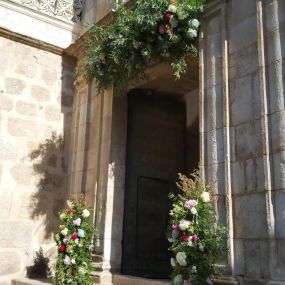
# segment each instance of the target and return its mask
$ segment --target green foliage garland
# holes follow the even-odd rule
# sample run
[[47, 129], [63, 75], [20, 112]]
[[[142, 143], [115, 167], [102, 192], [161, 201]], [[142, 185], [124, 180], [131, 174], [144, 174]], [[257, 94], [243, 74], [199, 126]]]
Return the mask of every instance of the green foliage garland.
[[182, 194], [177, 196], [171, 195], [173, 203], [173, 207], [170, 213], [171, 217], [171, 223], [169, 231], [169, 240], [171, 244], [170, 250], [174, 253], [174, 257], [170, 260], [173, 269], [172, 278], [173, 285], [184, 285], [188, 284], [197, 285], [201, 285], [212, 284], [212, 277], [217, 273], [215, 269], [214, 264], [224, 256], [227, 251], [225, 243], [226, 231], [225, 227], [221, 226], [217, 227], [216, 223], [214, 210], [211, 204], [211, 196], [199, 175], [197, 170], [191, 179], [183, 175], [179, 175], [179, 180], [178, 187], [182, 190]]
[[92, 266], [92, 258], [91, 254], [93, 246], [92, 243], [96, 230], [93, 225], [90, 211], [86, 208], [83, 197], [80, 201], [68, 201], [69, 208], [64, 210], [60, 214], [60, 219], [62, 223], [59, 227], [59, 232], [55, 235], [55, 239], [58, 249], [58, 255], [56, 265], [56, 271], [54, 280], [56, 285], [64, 285], [68, 284], [73, 285], [93, 285], [94, 283], [92, 276], [90, 274], [93, 269]]
[[137, 0], [133, 9], [128, 8], [126, 5], [120, 5], [110, 22], [106, 25], [96, 25], [91, 29], [88, 41], [90, 50], [87, 65], [87, 73], [88, 77], [97, 79], [99, 91], [114, 85], [115, 94], [122, 95], [127, 90], [127, 86], [130, 81], [136, 81], [142, 79], [149, 64], [158, 61], [169, 61], [174, 71], [174, 75], [179, 79], [181, 74], [186, 72], [187, 64], [185, 58], [187, 54], [197, 55], [197, 51], [194, 45], [197, 37], [200, 23], [198, 19], [203, 10], [204, 4], [204, 0], [182, 0], [178, 1], [174, 0], [162, 0]]

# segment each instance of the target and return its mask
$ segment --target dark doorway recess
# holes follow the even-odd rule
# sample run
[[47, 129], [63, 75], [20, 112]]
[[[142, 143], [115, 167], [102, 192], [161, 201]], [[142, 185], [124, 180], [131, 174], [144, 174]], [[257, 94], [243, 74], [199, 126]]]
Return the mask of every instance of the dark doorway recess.
[[180, 101], [175, 97], [148, 95], [146, 90], [132, 90], [128, 96], [128, 129], [127, 144], [126, 177], [123, 241], [122, 273], [125, 274], [150, 278], [168, 278], [170, 273], [170, 253], [168, 249], [169, 245], [166, 238], [166, 231], [170, 206], [168, 195], [176, 189], [177, 173], [185, 171], [185, 140], [186, 116], [185, 103]]

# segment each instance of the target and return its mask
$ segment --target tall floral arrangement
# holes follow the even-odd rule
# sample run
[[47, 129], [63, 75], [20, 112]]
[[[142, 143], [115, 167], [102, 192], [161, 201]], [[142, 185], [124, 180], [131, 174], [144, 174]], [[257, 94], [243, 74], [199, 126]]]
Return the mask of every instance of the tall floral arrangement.
[[88, 40], [89, 48], [89, 53], [87, 65], [87, 73], [89, 77], [97, 80], [99, 89], [104, 89], [113, 84], [116, 95], [124, 94], [130, 81], [140, 80], [144, 76], [146, 68], [153, 62], [162, 61], [168, 61], [174, 70], [174, 75], [179, 79], [181, 74], [186, 72], [187, 66], [186, 55], [191, 54], [196, 56], [197, 52], [195, 44], [200, 24], [199, 19], [204, 7], [204, 0], [136, 0], [135, 7], [129, 8], [125, 5], [120, 5], [114, 15], [112, 20], [105, 25], [95, 25], [90, 31], [90, 36]]
[[56, 271], [54, 280], [56, 285], [64, 285], [68, 284], [75, 285], [93, 285], [94, 282], [90, 274], [92, 270], [92, 258], [91, 254], [93, 246], [92, 242], [95, 234], [96, 234], [96, 230], [92, 223], [92, 218], [90, 212], [86, 207], [83, 198], [78, 201], [68, 201], [68, 208], [62, 211], [60, 215], [61, 224], [58, 232], [55, 236], [55, 240], [58, 248], [58, 255], [56, 265]]
[[192, 179], [180, 174], [178, 185], [181, 191], [181, 195], [170, 195], [173, 202], [173, 207], [170, 213], [171, 221], [169, 232], [169, 242], [172, 244], [170, 248], [173, 253], [171, 260], [171, 264], [173, 269], [172, 276], [173, 285], [199, 285], [212, 284], [212, 277], [217, 273], [214, 266], [217, 261], [222, 258], [226, 251], [225, 241], [226, 231], [225, 227], [216, 225], [215, 213], [211, 201], [212, 197], [211, 194], [200, 177], [198, 170], [193, 174]]

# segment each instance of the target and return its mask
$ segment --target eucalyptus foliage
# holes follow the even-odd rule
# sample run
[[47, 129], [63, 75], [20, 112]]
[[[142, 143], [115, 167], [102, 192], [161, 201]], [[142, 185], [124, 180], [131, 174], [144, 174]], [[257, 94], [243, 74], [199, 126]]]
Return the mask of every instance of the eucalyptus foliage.
[[182, 73], [186, 73], [187, 65], [185, 58], [188, 53], [196, 56], [197, 52], [195, 46], [195, 42], [198, 34], [199, 24], [198, 20], [203, 10], [204, 0], [182, 0], [178, 1], [170, 0], [136, 0], [134, 9], [129, 8], [125, 5], [120, 5], [109, 22], [105, 25], [96, 24], [90, 31], [90, 36], [88, 40], [89, 49], [89, 53], [87, 65], [87, 74], [89, 78], [94, 78], [97, 80], [99, 89], [102, 90], [112, 85], [114, 86], [116, 95], [124, 94], [130, 81], [136, 81], [142, 79], [145, 75], [145, 71], [149, 64], [159, 61], [168, 61], [173, 68], [175, 77], [179, 79]]
[[224, 257], [226, 257], [226, 228], [223, 226], [217, 226], [214, 209], [212, 205], [213, 201], [213, 197], [199, 175], [198, 170], [192, 175], [192, 179], [182, 175], [179, 176], [179, 181], [178, 185], [181, 191], [181, 195], [171, 195], [173, 207], [170, 213], [171, 217], [169, 232], [169, 240], [171, 244], [170, 250], [172, 251], [174, 256], [171, 260], [171, 264], [173, 269], [172, 276], [173, 285], [181, 285], [185, 284], [200, 285], [212, 284], [212, 277], [217, 273], [214, 265]]
[[92, 255], [91, 255], [93, 246], [92, 243], [96, 230], [93, 225], [91, 212], [86, 208], [83, 197], [80, 201], [68, 201], [69, 207], [61, 212], [60, 215], [61, 224], [59, 228], [58, 232], [55, 236], [55, 240], [58, 248], [58, 255], [56, 265], [56, 269], [54, 281], [55, 285], [93, 285], [94, 283], [91, 273], [93, 269], [92, 264]]

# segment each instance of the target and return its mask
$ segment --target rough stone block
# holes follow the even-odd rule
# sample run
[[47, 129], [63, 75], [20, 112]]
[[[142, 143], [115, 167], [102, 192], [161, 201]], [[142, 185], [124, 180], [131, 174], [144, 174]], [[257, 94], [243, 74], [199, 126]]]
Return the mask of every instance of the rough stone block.
[[272, 157], [273, 163], [274, 177], [274, 189], [284, 189], [285, 187], [285, 152], [281, 151], [283, 152], [273, 154]]
[[279, 111], [284, 110], [285, 106], [284, 99], [284, 84], [285, 78], [284, 80], [285, 72], [284, 68], [285, 66], [285, 61], [283, 64], [281, 60], [278, 60], [268, 65], [268, 86], [270, 98], [270, 112], [273, 113]]
[[36, 121], [34, 120], [26, 120], [18, 118], [9, 118], [8, 121], [8, 131], [12, 136], [19, 137], [25, 137], [34, 138], [38, 131], [38, 125]]
[[280, 190], [275, 192], [275, 198], [276, 216], [276, 225], [275, 223], [276, 229], [276, 236], [278, 239], [285, 238], [285, 226], [284, 228], [285, 222], [285, 191]]
[[245, 192], [246, 187], [245, 186], [245, 180], [244, 167], [244, 163], [239, 161], [235, 162], [234, 161], [231, 165], [232, 181], [232, 190], [233, 194], [237, 194]]
[[220, 129], [215, 131], [211, 131], [207, 133], [207, 163], [210, 164], [219, 163], [224, 162], [224, 136], [223, 129]]
[[25, 82], [19, 79], [13, 78], [6, 78], [5, 81], [5, 89], [8, 94], [17, 95], [23, 94], [22, 93], [26, 86]]
[[54, 106], [47, 106], [45, 109], [45, 117], [47, 121], [60, 121], [62, 116], [61, 114], [61, 110], [58, 107]]
[[11, 175], [16, 183], [20, 184], [21, 185], [30, 185], [31, 179], [31, 170], [29, 167], [22, 165], [17, 165], [10, 169], [10, 171]]
[[21, 267], [21, 262], [19, 254], [15, 253], [17, 252], [9, 251], [3, 251], [5, 252], [0, 252], [1, 257], [0, 260], [0, 276], [16, 273], [16, 272], [20, 271]]
[[259, 242], [257, 241], [246, 241], [244, 242], [245, 250], [245, 276], [248, 278], [254, 278], [259, 279], [261, 274], [260, 269], [260, 261]]
[[30, 244], [32, 240], [33, 232], [33, 222], [25, 221], [26, 220], [15, 221], [11, 220], [7, 221], [1, 221], [1, 223], [0, 247], [5, 248], [19, 248], [28, 247]]
[[283, 110], [275, 113], [270, 116], [271, 138], [272, 146], [272, 151], [275, 152], [285, 151], [285, 111]]
[[[253, 14], [251, 18], [247, 18], [243, 21], [241, 21], [235, 25], [232, 25], [230, 30], [229, 41], [229, 52], [232, 53], [238, 50], [244, 49], [253, 43], [257, 42], [257, 21], [256, 14]], [[247, 3], [244, 8], [247, 9], [249, 5]], [[242, 6], [239, 2], [238, 5], [240, 7]], [[240, 16], [242, 15], [236, 14]]]
[[239, 275], [244, 276], [245, 274], [245, 259], [244, 240], [240, 239], [234, 239], [234, 260], [235, 262], [234, 275]]
[[236, 125], [248, 122], [252, 120], [253, 115], [253, 111], [252, 88], [252, 80], [251, 75], [235, 80], [230, 81], [230, 88], [231, 120], [231, 124]]
[[262, 155], [262, 143], [261, 128], [261, 124], [259, 120], [253, 122], [240, 125], [236, 127], [236, 143], [237, 159], [240, 160], [249, 160], [247, 159], [258, 157]]
[[239, 197], [235, 196], [233, 201], [234, 205], [234, 218], [235, 238], [253, 238], [260, 239], [268, 237], [267, 236], [266, 221], [265, 194], [250, 194], [248, 195], [244, 195]]
[[37, 115], [37, 106], [35, 104], [27, 103], [29, 102], [20, 101], [16, 103], [16, 111], [21, 114], [24, 115], [34, 116]]
[[206, 166], [207, 174], [207, 183], [210, 187], [212, 191], [216, 194], [222, 195], [225, 194], [225, 167], [224, 163], [219, 163], [221, 164], [213, 164]]
[[53, 85], [57, 83], [58, 76], [57, 75], [57, 71], [55, 70], [42, 70], [42, 78], [48, 86], [49, 85]]
[[37, 69], [35, 65], [31, 64], [31, 62], [27, 61], [28, 62], [20, 61], [20, 63], [16, 68], [16, 72], [19, 74], [29, 78], [33, 78], [35, 77], [37, 73]]
[[206, 90], [207, 106], [207, 110], [208, 110], [206, 114], [207, 118], [207, 131], [211, 131], [223, 127], [223, 90], [222, 85], [216, 85], [211, 87]]
[[0, 109], [8, 111], [11, 111], [13, 108], [13, 101], [11, 99], [10, 100], [8, 96], [1, 95], [0, 98]]
[[49, 100], [50, 96], [48, 89], [44, 88], [40, 86], [33, 85], [31, 88], [31, 94], [33, 98], [40, 102], [45, 102]]

